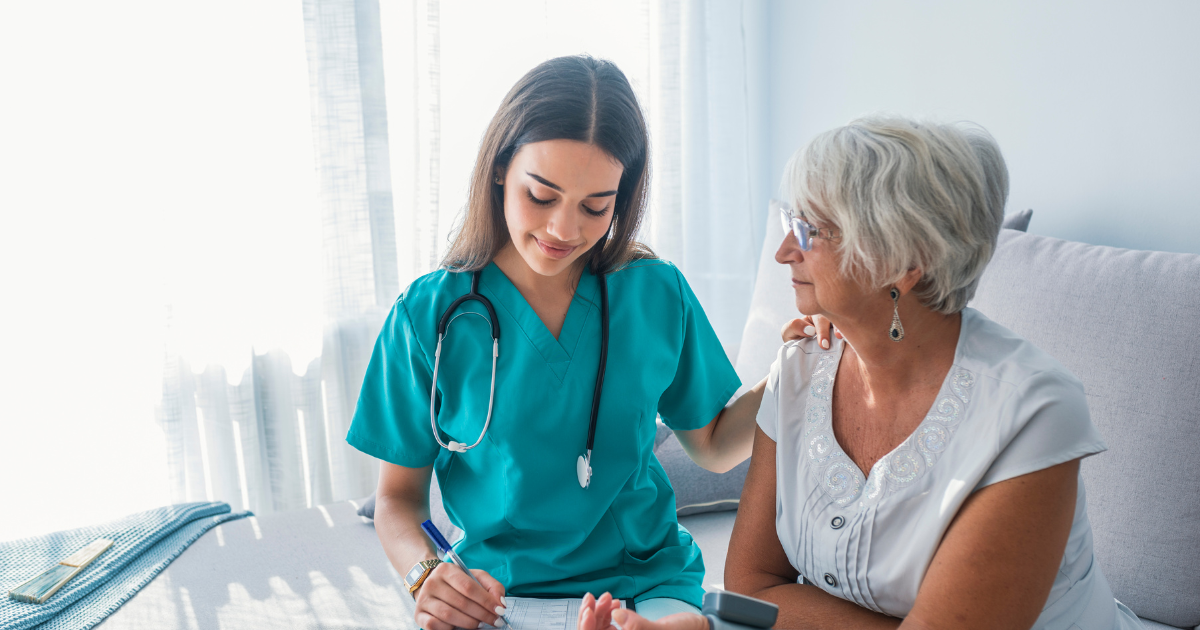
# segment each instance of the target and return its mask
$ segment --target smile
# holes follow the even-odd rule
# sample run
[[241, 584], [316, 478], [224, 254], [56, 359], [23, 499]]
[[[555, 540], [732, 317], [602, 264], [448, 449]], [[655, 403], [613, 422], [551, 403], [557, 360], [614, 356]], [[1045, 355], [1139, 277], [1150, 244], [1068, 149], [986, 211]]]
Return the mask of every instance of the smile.
[[556, 259], [563, 259], [570, 255], [576, 248], [575, 246], [558, 247], [549, 245], [543, 241], [534, 237], [539, 247], [543, 253], [549, 257]]

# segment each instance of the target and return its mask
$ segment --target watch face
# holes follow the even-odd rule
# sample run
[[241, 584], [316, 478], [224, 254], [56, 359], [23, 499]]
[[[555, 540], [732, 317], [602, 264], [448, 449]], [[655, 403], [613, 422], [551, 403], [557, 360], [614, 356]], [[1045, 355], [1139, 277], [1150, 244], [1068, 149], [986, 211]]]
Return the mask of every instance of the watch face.
[[408, 584], [411, 585], [415, 584], [419, 580], [426, 570], [424, 565], [422, 563], [418, 563], [410, 570], [405, 579]]

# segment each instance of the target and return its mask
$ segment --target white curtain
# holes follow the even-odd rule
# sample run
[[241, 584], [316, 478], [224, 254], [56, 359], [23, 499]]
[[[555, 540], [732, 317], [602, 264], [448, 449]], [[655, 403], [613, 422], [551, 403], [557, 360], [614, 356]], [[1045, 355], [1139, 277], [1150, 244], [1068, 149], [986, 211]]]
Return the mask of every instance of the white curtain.
[[735, 358], [750, 302], [763, 235], [766, 207], [780, 175], [767, 172], [769, 142], [766, 133], [767, 13], [765, 3], [728, 0], [656, 0], [652, 14], [656, 38], [651, 47], [651, 128], [656, 176], [654, 180], [650, 239], [658, 254], [678, 265], [692, 286], [731, 359]]
[[588, 53], [615, 61], [628, 75], [647, 112], [652, 134], [652, 209], [643, 238], [664, 257], [678, 264], [693, 286], [730, 356], [735, 356], [752, 289], [767, 200], [775, 177], [763, 171], [767, 160], [764, 124], [765, 10], [761, 2], [646, 0], [585, 3], [526, 0], [470, 3], [435, 0], [303, 0], [314, 148], [319, 191], [324, 334], [319, 356], [297, 366], [285, 351], [251, 352], [249, 365], [239, 374], [218, 365], [196, 375], [186, 354], [174, 353], [169, 360], [160, 418], [168, 440], [172, 490], [177, 500], [220, 499], [258, 512], [299, 508], [366, 496], [374, 487], [378, 463], [348, 447], [344, 441], [373, 342], [387, 310], [411, 279], [435, 269], [466, 201], [466, 187], [482, 133], [504, 94], [521, 75], [543, 60], [559, 55]]
[[230, 373], [226, 365], [215, 365], [196, 375], [186, 354], [169, 352], [159, 417], [167, 440], [171, 488], [175, 500], [224, 500], [259, 513], [308, 507], [367, 495], [375, 485], [378, 463], [352, 449], [344, 441], [376, 334], [399, 289], [396, 245], [388, 157], [388, 140], [378, 3], [349, 0], [304, 0], [303, 9], [321, 244], [309, 254], [320, 260], [319, 282], [312, 278], [322, 298], [324, 330], [309, 330], [322, 341], [319, 356], [298, 366], [283, 348], [260, 353], [249, 347], [250, 365], [239, 373]]
[[[243, 451], [254, 451], [248, 424], [256, 411], [239, 395], [253, 382], [242, 377], [259, 353], [284, 348], [301, 373], [322, 350], [321, 221], [317, 206], [303, 12], [294, 0], [163, 2], [154, 0], [6, 2], [0, 22], [0, 317], [0, 474], [0, 538], [5, 540], [102, 522], [185, 498], [171, 478], [190, 480], [192, 499], [205, 498], [207, 489], [241, 507], [239, 479], [231, 421], [238, 420]], [[183, 360], [193, 387], [164, 398], [164, 348]], [[161, 426], [156, 420], [155, 405], [190, 405], [190, 425]], [[225, 389], [226, 416], [193, 392]], [[180, 457], [196, 463], [207, 450], [212, 467], [180, 468]], [[258, 406], [277, 405], [275, 392], [253, 400]], [[168, 466], [166, 433], [174, 462]], [[272, 383], [260, 369], [258, 383]], [[248, 485], [256, 469], [246, 467]]]

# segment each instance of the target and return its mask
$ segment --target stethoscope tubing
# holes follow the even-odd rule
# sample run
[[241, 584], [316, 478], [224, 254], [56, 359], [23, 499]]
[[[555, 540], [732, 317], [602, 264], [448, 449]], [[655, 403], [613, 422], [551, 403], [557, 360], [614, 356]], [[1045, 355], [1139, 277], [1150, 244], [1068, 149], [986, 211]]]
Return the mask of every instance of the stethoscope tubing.
[[600, 402], [606, 370], [607, 355], [609, 340], [609, 316], [608, 299], [606, 279], [604, 275], [600, 273], [597, 277], [599, 284], [601, 307], [601, 346], [597, 378], [595, 384], [590, 416], [589, 430], [585, 449], [587, 461], [590, 467], [591, 454], [593, 450]]
[[[471, 288], [469, 293], [458, 298], [448, 307], [439, 320], [437, 332], [438, 338], [435, 351], [430, 400], [431, 430], [439, 445], [453, 452], [464, 453], [479, 445], [488, 431], [494, 408], [496, 374], [499, 351], [499, 341], [500, 327], [494, 306], [478, 290], [481, 272], [476, 270], [472, 275]], [[470, 313], [452, 314], [460, 305], [468, 301], [478, 301], [484, 306], [490, 316], [489, 321], [492, 330], [493, 348], [491, 381], [488, 412], [483, 429], [476, 441], [469, 446], [453, 440], [448, 443], [442, 441], [437, 425], [437, 383], [442, 345], [450, 324], [458, 317]], [[581, 474], [580, 484], [586, 488], [591, 475], [590, 461], [594, 445], [607, 360], [609, 337], [609, 309], [606, 276], [598, 273], [601, 307], [601, 344], [598, 371], [595, 383], [585, 452], [582, 465], [586, 468], [587, 482]]]

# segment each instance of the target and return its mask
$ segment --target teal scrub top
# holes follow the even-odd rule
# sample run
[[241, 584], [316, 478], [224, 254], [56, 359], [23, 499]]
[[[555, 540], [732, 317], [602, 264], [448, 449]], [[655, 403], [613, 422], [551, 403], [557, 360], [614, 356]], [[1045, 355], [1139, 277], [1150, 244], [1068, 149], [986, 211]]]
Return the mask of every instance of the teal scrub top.
[[[416, 279], [396, 302], [377, 340], [346, 441], [358, 450], [396, 465], [415, 468], [433, 465], [450, 520], [465, 532], [454, 548], [471, 568], [484, 569], [516, 596], [581, 596], [587, 592], [641, 600], [667, 596], [701, 606], [704, 569], [700, 549], [677, 520], [674, 492], [653, 450], [657, 415], [674, 431], [706, 427], [741, 384], [696, 298], [680, 272], [671, 263], [652, 259], [636, 261], [607, 275], [610, 317], [609, 351], [592, 458], [593, 477], [585, 490], [577, 482], [576, 459], [585, 449], [600, 348], [599, 282], [588, 272], [581, 278], [557, 340], [503, 272], [492, 263], [483, 270], [478, 291], [491, 300], [501, 323], [493, 416], [486, 436], [474, 450], [455, 454], [437, 445], [430, 424], [430, 397], [438, 319], [454, 300], [470, 291], [471, 274], [440, 270]], [[438, 428], [444, 442], [474, 443], [482, 431], [488, 408], [492, 362], [491, 328], [483, 317], [467, 314], [455, 318], [443, 341], [438, 377]], [[455, 313], [487, 313], [479, 302], [470, 300]]]

